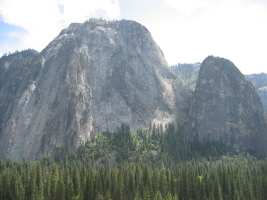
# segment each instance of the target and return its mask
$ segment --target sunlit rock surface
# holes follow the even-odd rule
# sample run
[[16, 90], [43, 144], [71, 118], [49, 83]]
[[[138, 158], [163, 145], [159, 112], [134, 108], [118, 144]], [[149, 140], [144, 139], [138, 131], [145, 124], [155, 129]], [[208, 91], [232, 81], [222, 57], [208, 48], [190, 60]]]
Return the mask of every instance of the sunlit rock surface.
[[62, 154], [67, 152], [74, 151], [82, 144], [90, 138], [92, 134], [108, 130], [115, 132], [122, 122], [128, 123], [133, 131], [142, 128], [147, 128], [151, 122], [165, 124], [169, 122], [182, 123], [186, 118], [189, 93], [169, 68], [162, 52], [156, 44], [145, 27], [133, 21], [126, 20], [110, 22], [98, 20], [90, 20], [82, 24], [76, 23], [71, 25], [60, 33], [41, 53], [34, 53], [14, 62], [13, 58], [16, 54], [2, 57], [0, 61], [0, 113], [0, 158], [28, 159], [33, 160], [42, 155], [48, 155], [56, 153]]

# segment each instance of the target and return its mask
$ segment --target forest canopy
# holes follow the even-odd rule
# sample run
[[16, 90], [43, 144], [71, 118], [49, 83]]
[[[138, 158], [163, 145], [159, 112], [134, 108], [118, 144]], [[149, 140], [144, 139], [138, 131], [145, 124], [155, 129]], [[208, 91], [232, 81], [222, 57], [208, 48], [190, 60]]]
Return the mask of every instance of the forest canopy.
[[149, 199], [153, 200], [208, 199], [212, 200], [225, 199], [231, 200], [244, 199], [250, 200], [257, 199], [267, 199], [267, 161], [255, 157], [246, 152], [238, 152], [232, 147], [217, 141], [209, 141], [201, 144], [196, 141], [190, 144], [184, 141], [182, 126], [176, 131], [172, 123], [165, 127], [152, 125], [149, 130], [132, 132], [127, 124], [122, 124], [121, 128], [115, 133], [106, 132], [96, 135], [76, 152], [63, 156], [59, 154], [54, 157], [45, 156], [34, 162], [26, 161], [16, 161], [12, 160], [0, 161], [0, 199], [33, 199], [44, 200], [53, 199], [58, 200], [62, 199], [109, 200], [128, 200]]

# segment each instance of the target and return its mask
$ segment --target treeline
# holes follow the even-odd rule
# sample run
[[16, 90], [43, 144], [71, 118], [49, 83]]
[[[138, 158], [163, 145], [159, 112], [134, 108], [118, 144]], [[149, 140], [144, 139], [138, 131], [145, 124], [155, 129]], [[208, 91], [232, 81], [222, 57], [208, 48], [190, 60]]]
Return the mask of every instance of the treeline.
[[159, 200], [163, 199], [170, 200], [218, 200], [222, 199], [233, 200], [243, 199], [250, 200], [263, 200], [267, 199], [267, 161], [255, 161], [241, 157], [232, 158], [225, 158], [220, 161], [214, 162], [210, 162], [205, 160], [199, 161], [190, 161], [177, 163], [176, 168], [171, 171], [168, 167], [156, 168], [147, 164], [128, 164], [112, 168], [108, 166], [100, 166], [87, 168], [83, 166], [66, 166], [62, 163], [56, 163], [50, 159], [44, 158], [34, 162], [0, 161], [0, 199], [4, 199], [55, 200], [77, 199], [94, 200], [133, 200], [144, 199]]
[[33, 49], [29, 48], [25, 49], [23, 49], [20, 51], [17, 50], [13, 52], [4, 53], [1, 57], [0, 55], [0, 58], [3, 57], [9, 56], [13, 54], [21, 53], [25, 53], [24, 54], [28, 52], [36, 52], [37, 54], [37, 51]]
[[59, 200], [63, 199], [70, 200], [74, 199], [97, 200], [136, 200], [141, 199], [148, 200], [218, 200], [222, 199], [233, 200], [241, 199], [252, 200], [267, 200], [267, 160], [260, 160], [248, 154], [239, 154], [231, 147], [217, 141], [208, 141], [204, 145], [195, 141], [191, 143], [185, 142], [181, 125], [178, 130], [174, 130], [174, 125], [170, 124], [165, 127], [153, 125], [147, 130], [132, 132], [127, 124], [122, 124], [116, 133], [108, 132], [96, 135], [75, 153], [63, 156], [59, 154], [54, 157], [43, 157], [34, 162], [24, 161], [0, 161], [0, 199], [45, 200]]
[[63, 161], [61, 153], [56, 156], [57, 161], [75, 162], [76, 166], [79, 163], [88, 167], [99, 165], [109, 165], [113, 167], [119, 164], [136, 163], [146, 163], [157, 167], [168, 166], [175, 166], [177, 162], [203, 158], [204, 157], [210, 160], [215, 160], [219, 158], [223, 155], [231, 155], [229, 156], [237, 155], [237, 152], [231, 147], [219, 141], [208, 141], [205, 143], [199, 143], [197, 140], [192, 143], [187, 142], [184, 138], [183, 131], [183, 126], [180, 126], [176, 131], [172, 122], [164, 127], [160, 125], [151, 124], [149, 130], [140, 130], [136, 132], [131, 132], [129, 126], [123, 123], [118, 131], [114, 133], [107, 132], [99, 134], [95, 136], [83, 146], [80, 147], [77, 153], [67, 156]]

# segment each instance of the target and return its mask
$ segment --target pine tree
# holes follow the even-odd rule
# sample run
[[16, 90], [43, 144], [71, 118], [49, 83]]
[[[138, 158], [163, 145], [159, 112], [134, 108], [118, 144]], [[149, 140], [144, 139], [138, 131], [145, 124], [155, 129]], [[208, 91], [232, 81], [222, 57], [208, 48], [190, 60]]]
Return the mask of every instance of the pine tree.
[[132, 171], [130, 174], [130, 175], [128, 187], [129, 188], [128, 193], [130, 197], [134, 197], [135, 191], [136, 193], [135, 184], [136, 186], [135, 182], [134, 175]]
[[234, 192], [234, 196], [233, 200], [241, 200], [239, 194], [238, 190], [235, 190]]
[[162, 195], [163, 198], [165, 198], [167, 191], [167, 182], [166, 177], [165, 170], [162, 170], [160, 174], [160, 179], [159, 184], [160, 182], [159, 186], [159, 190]]
[[55, 198], [55, 199], [60, 200], [64, 200], [67, 198], [65, 197], [66, 191], [64, 181], [63, 176], [60, 172], [59, 177], [59, 179], [58, 184], [56, 189]]
[[214, 192], [214, 196], [216, 200], [223, 200], [222, 192], [218, 177], [219, 176], [215, 176], [215, 179], [213, 187]]
[[24, 199], [25, 190], [24, 189], [22, 181], [20, 174], [16, 171], [14, 171], [12, 176], [11, 185], [11, 189], [10, 187], [11, 191], [12, 199]]
[[80, 175], [78, 170], [77, 167], [74, 167], [74, 168], [73, 172], [72, 177], [74, 188], [74, 192], [76, 196], [79, 196], [81, 191], [80, 179]]
[[38, 200], [44, 200], [44, 187], [43, 180], [42, 169], [40, 163], [37, 163], [36, 168], [36, 179], [38, 191]]
[[167, 193], [165, 200], [173, 200], [172, 195], [169, 193]]
[[158, 191], [157, 192], [154, 199], [157, 200], [163, 200], [161, 193]]

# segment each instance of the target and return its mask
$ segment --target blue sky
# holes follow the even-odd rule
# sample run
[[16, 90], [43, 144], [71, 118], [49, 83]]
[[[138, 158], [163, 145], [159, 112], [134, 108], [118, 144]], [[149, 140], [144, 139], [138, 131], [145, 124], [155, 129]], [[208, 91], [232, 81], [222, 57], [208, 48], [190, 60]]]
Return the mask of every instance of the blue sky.
[[83, 22], [92, 17], [104, 18], [109, 20], [118, 19], [125, 19], [134, 20], [146, 26], [151, 33], [154, 39], [163, 51], [169, 64], [202, 62], [209, 55], [220, 56], [228, 59], [234, 62], [237, 67], [245, 74], [267, 72], [267, 0], [96, 0], [22, 0], [0, 0], [0, 55], [17, 50], [32, 48], [40, 51], [59, 34], [62, 29], [68, 27], [71, 22]]
[[24, 33], [26, 31], [22, 28], [11, 24], [5, 23], [4, 23], [1, 14], [0, 17], [0, 41], [1, 47], [2, 49], [5, 45], [7, 48], [6, 48], [8, 51], [8, 46], [14, 46], [19, 43], [20, 43], [20, 39], [17, 37], [16, 37], [15, 33], [20, 34], [20, 33]]

